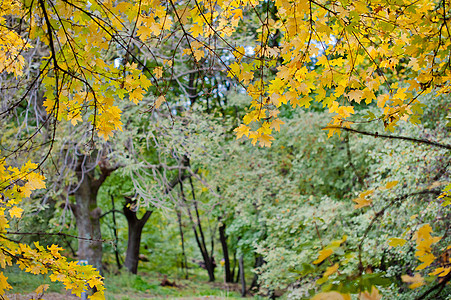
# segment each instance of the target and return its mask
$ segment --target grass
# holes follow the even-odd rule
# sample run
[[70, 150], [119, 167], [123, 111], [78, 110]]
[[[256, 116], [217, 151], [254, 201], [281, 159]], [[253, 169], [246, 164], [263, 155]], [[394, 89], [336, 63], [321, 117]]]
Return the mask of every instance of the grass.
[[[176, 298], [191, 299], [202, 297], [207, 297], [211, 299], [218, 298], [236, 299], [240, 298], [239, 293], [221, 288], [220, 285], [200, 281], [184, 280], [176, 280], [177, 287], [164, 287], [160, 285], [163, 276], [153, 273], [134, 275], [126, 273], [113, 276], [107, 276], [105, 280], [106, 291], [106, 298], [109, 300], [114, 300], [116, 299], [125, 300], [149, 298], [160, 299]], [[172, 283], [175, 280], [169, 279]]]
[[55, 292], [59, 293], [65, 290], [63, 284], [51, 282], [47, 274], [43, 274], [35, 275], [26, 273], [18, 268], [18, 266], [13, 266], [3, 270], [4, 276], [8, 277], [7, 281], [11, 285], [13, 289], [6, 292], [18, 293], [22, 294], [34, 292], [36, 288], [43, 284], [49, 284], [49, 288], [46, 292]]
[[[239, 293], [233, 291], [234, 287], [230, 286], [225, 288], [223, 284], [219, 283], [207, 283], [202, 276], [196, 277], [193, 275], [191, 280], [174, 279], [169, 278], [170, 281], [176, 283], [177, 287], [164, 287], [160, 285], [164, 277], [163, 275], [156, 273], [141, 273], [137, 275], [130, 274], [125, 272], [116, 275], [110, 274], [106, 274], [104, 282], [106, 289], [106, 300], [127, 300], [146, 299], [150, 298], [155, 299], [197, 299], [201, 298], [214, 299], [242, 299]], [[33, 293], [36, 288], [42, 284], [49, 284], [49, 288], [46, 293], [55, 292], [64, 295], [66, 292], [64, 286], [60, 283], [51, 282], [47, 275], [33, 275], [22, 271], [16, 266], [7, 269], [3, 271], [9, 283], [14, 289], [6, 292], [17, 294], [24, 294]]]

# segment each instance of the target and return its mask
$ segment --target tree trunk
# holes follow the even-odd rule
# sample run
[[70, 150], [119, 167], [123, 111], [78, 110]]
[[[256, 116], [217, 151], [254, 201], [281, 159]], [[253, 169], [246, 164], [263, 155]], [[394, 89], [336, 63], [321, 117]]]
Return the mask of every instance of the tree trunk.
[[125, 196], [126, 202], [123, 208], [124, 214], [127, 220], [128, 224], [128, 241], [125, 261], [124, 265], [132, 274], [137, 274], [139, 259], [140, 246], [142, 231], [145, 224], [151, 215], [152, 211], [147, 211], [141, 219], [137, 219], [136, 212], [133, 208], [133, 204], [137, 203], [128, 197]]
[[114, 243], [115, 249], [114, 249], [117, 266], [119, 270], [123, 267], [122, 266], [120, 262], [119, 250], [118, 248], [119, 240], [117, 230], [117, 225], [115, 213], [116, 213], [115, 206], [114, 196], [112, 194], [111, 196], [112, 208], [113, 226], [113, 230], [115, 238], [115, 245]]
[[246, 284], [245, 280], [244, 263], [244, 259], [242, 254], [239, 258], [239, 273], [241, 284], [241, 296], [244, 297], [246, 296]]
[[231, 283], [233, 282], [233, 276], [231, 272], [229, 255], [228, 251], [227, 238], [225, 232], [225, 224], [221, 223], [218, 229], [219, 229], [220, 240], [223, 252], [224, 259], [225, 279], [226, 282]]
[[89, 173], [85, 173], [80, 184], [78, 189], [75, 192], [75, 196], [76, 204], [71, 206], [75, 217], [78, 231], [78, 235], [81, 239], [78, 240], [78, 260], [85, 260], [102, 274], [102, 248], [100, 224], [101, 209], [97, 205], [96, 198], [98, 189], [92, 187], [93, 170]]
[[184, 237], [183, 226], [181, 216], [181, 211], [177, 209], [176, 210], [178, 223], [179, 227], [179, 231], [181, 239], [182, 257], [182, 261], [181, 263], [182, 267], [182, 271], [186, 272], [185, 273], [185, 279], [188, 279], [188, 271], [187, 258], [185, 250]]
[[102, 247], [100, 223], [101, 210], [97, 205], [97, 196], [99, 188], [105, 180], [117, 167], [110, 167], [109, 162], [102, 158], [98, 164], [101, 173], [99, 177], [95, 179], [95, 170], [92, 166], [95, 162], [95, 157], [92, 155], [88, 157], [87, 156], [79, 157], [77, 166], [75, 170], [78, 180], [78, 188], [73, 192], [75, 197], [75, 204], [71, 204], [70, 206], [75, 216], [79, 239], [78, 242], [78, 260], [85, 260], [102, 274]]
[[[254, 277], [250, 286], [250, 288], [251, 292], [253, 289], [258, 290], [259, 288], [258, 280], [258, 276], [257, 272], [255, 272]], [[265, 263], [262, 255], [257, 255], [255, 261], [254, 269], [261, 267]]]
[[237, 274], [236, 279], [234, 279], [235, 277], [236, 266], [237, 262], [236, 255], [236, 251], [235, 249], [233, 256], [233, 262], [232, 275], [232, 279], [234, 283], [237, 283], [239, 278], [238, 279], [239, 275], [238, 277], [238, 271]]
[[214, 261], [214, 257], [211, 255], [209, 255], [206, 245], [204, 235], [201, 224], [201, 222], [196, 202], [195, 195], [192, 189], [194, 204], [195, 202], [195, 209], [197, 221], [195, 221], [192, 214], [184, 193], [183, 183], [184, 182], [180, 181], [180, 189], [183, 202], [186, 206], [189, 218], [191, 222], [196, 242], [198, 246], [202, 256], [205, 265], [205, 269], [207, 270], [210, 282], [215, 282], [215, 276], [214, 272], [216, 265]]

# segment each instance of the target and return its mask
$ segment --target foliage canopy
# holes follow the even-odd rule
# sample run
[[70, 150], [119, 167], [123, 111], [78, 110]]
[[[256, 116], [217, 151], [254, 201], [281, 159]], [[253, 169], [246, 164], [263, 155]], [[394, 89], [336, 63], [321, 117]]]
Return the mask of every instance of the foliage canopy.
[[[255, 146], [270, 147], [274, 140], [273, 131], [279, 131], [284, 123], [280, 116], [281, 105], [307, 108], [316, 102], [331, 113], [331, 119], [326, 128], [331, 136], [344, 130], [356, 130], [354, 126], [363, 123], [375, 123], [385, 130], [393, 132], [402, 119], [418, 125], [424, 107], [418, 97], [429, 95], [435, 98], [451, 92], [451, 76], [450, 1], [325, 1], [321, 0], [285, 1], [230, 0], [198, 1], [147, 0], [143, 1], [7, 0], [0, 4], [0, 70], [7, 83], [1, 88], [17, 90], [14, 98], [3, 100], [1, 115], [5, 116], [26, 101], [30, 90], [37, 89], [43, 92], [43, 105], [48, 115], [44, 123], [53, 130], [48, 154], [40, 159], [47, 159], [52, 149], [56, 130], [62, 120], [89, 124], [93, 142], [99, 137], [108, 140], [115, 130], [122, 130], [121, 113], [127, 106], [125, 99], [150, 111], [166, 105], [173, 93], [172, 82], [189, 73], [186, 66], [199, 70], [221, 71], [236, 82], [250, 96], [251, 102], [240, 126], [235, 129], [237, 138], [248, 137]], [[36, 244], [34, 249], [7, 238], [9, 222], [21, 216], [20, 202], [31, 195], [33, 190], [45, 188], [44, 177], [37, 170], [39, 165], [29, 162], [16, 166], [9, 155], [0, 161], [0, 190], [2, 197], [0, 212], [0, 264], [4, 267], [12, 263], [12, 257], [29, 273], [44, 273], [52, 269], [52, 279], [61, 281], [76, 292], [81, 292], [86, 281], [99, 291], [90, 298], [102, 297], [103, 289], [99, 275], [89, 267], [78, 266], [61, 256], [56, 245], [46, 249]], [[439, 241], [426, 223], [416, 232], [417, 256], [421, 263], [417, 270], [425, 269], [438, 258], [431, 253], [431, 246]], [[369, 197], [378, 191], [394, 188], [398, 182], [392, 181], [360, 193], [354, 201], [359, 210], [373, 204]], [[323, 247], [312, 264], [319, 264], [332, 255], [347, 238], [343, 237]], [[34, 50], [46, 53], [38, 63], [26, 59], [29, 52]], [[442, 277], [449, 276], [450, 265], [437, 267], [431, 274]], [[375, 107], [362, 120], [355, 113], [366, 106]], [[239, 45], [236, 40], [253, 25], [252, 35]], [[417, 275], [405, 278], [413, 287], [421, 285], [421, 279]], [[9, 287], [5, 277], [0, 273], [0, 294]], [[394, 247], [403, 246], [404, 240], [393, 237], [389, 244]], [[41, 128], [18, 147], [26, 149]], [[449, 204], [449, 187], [442, 195], [445, 205]], [[336, 265], [326, 271], [326, 277], [338, 271]], [[449, 150], [451, 146], [440, 143], [441, 148]]]

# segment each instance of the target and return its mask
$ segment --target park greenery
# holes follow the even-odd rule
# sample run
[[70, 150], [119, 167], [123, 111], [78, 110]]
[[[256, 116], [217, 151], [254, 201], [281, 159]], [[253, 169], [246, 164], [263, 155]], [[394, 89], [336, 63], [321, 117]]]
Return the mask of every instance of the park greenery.
[[451, 2], [447, 0], [340, 0], [275, 0], [178, 0], [3, 0], [0, 5], [0, 267], [0, 299], [16, 293], [32, 293], [35, 299], [45, 298], [46, 293], [67, 290], [79, 297], [86, 292], [89, 299], [200, 296], [305, 299], [451, 299], [451, 239], [450, 235], [451, 173]]

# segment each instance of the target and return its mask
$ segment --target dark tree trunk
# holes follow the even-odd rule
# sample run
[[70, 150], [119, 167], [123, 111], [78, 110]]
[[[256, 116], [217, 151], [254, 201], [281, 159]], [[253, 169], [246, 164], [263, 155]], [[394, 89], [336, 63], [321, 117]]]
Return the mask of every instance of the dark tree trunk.
[[[255, 273], [251, 284], [250, 286], [250, 290], [252, 290], [255, 288], [257, 291], [259, 288], [258, 279], [258, 275], [259, 274]], [[254, 268], [258, 268], [262, 266], [265, 263], [263, 258], [261, 255], [257, 255], [255, 261], [255, 263]]]
[[245, 280], [244, 263], [244, 259], [242, 254], [239, 258], [239, 275], [241, 283], [241, 296], [244, 297], [246, 296], [246, 284]]
[[119, 240], [117, 232], [117, 226], [116, 217], [115, 213], [116, 213], [114, 197], [115, 196], [111, 195], [112, 209], [113, 227], [113, 231], [115, 238], [115, 245], [114, 243], [115, 249], [114, 249], [116, 261], [118, 269], [121, 269], [122, 267], [120, 260], [118, 245], [119, 244]]
[[137, 218], [136, 212], [133, 208], [135, 203], [137, 202], [128, 197], [125, 196], [126, 202], [123, 208], [124, 214], [127, 220], [128, 224], [128, 241], [125, 261], [124, 265], [132, 274], [137, 274], [139, 258], [140, 246], [142, 231], [145, 224], [151, 215], [152, 211], [147, 210], [141, 219]]
[[185, 273], [185, 279], [188, 279], [188, 273], [187, 258], [185, 250], [184, 237], [183, 227], [180, 210], [177, 209], [177, 218], [179, 227], [179, 231], [181, 239], [182, 255], [182, 263], [181, 261], [182, 271], [186, 272]]
[[232, 279], [234, 283], [237, 283], [239, 279], [238, 271], [237, 274], [236, 279], [233, 278], [235, 278], [235, 274], [237, 262], [236, 255], [236, 251], [234, 251], [233, 258], [233, 262], [232, 275]]
[[223, 252], [224, 259], [225, 277], [225, 281], [229, 283], [233, 283], [233, 275], [231, 272], [229, 254], [228, 252], [227, 237], [225, 233], [225, 224], [221, 222], [218, 229], [219, 231], [220, 240]]
[[197, 206], [195, 197], [194, 190], [192, 190], [193, 200], [195, 204], [195, 210], [197, 219], [195, 221], [191, 212], [189, 205], [186, 200], [184, 192], [183, 183], [184, 182], [180, 181], [180, 187], [181, 195], [183, 202], [186, 206], [189, 218], [191, 222], [196, 242], [198, 246], [202, 256], [205, 265], [205, 269], [207, 270], [210, 282], [215, 282], [215, 277], [214, 270], [216, 266], [213, 256], [209, 254], [206, 245], [203, 231]]

